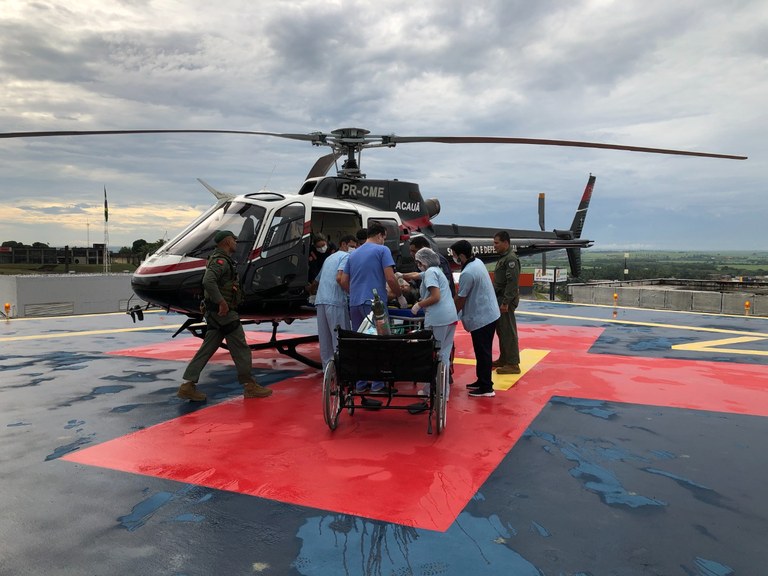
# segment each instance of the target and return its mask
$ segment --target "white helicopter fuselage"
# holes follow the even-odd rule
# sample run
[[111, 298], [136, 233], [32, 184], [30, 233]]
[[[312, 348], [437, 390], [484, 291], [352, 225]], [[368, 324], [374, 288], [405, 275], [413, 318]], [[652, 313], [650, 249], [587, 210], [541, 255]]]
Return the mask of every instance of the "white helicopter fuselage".
[[231, 230], [238, 239], [234, 257], [241, 280], [245, 299], [241, 309], [242, 313], [266, 314], [295, 310], [305, 304], [308, 296], [306, 289], [310, 246], [313, 235], [321, 233], [332, 242], [338, 243], [338, 239], [347, 234], [353, 234], [373, 220], [382, 223], [388, 230], [388, 244], [395, 255], [401, 250], [402, 220], [397, 212], [379, 210], [353, 202], [331, 198], [316, 197], [312, 194], [285, 194], [263, 191], [255, 193], [223, 198], [143, 262], [134, 273], [131, 286], [139, 297], [156, 306], [192, 315], [199, 314], [202, 291], [202, 279], [208, 258], [214, 249], [213, 237], [218, 230]]

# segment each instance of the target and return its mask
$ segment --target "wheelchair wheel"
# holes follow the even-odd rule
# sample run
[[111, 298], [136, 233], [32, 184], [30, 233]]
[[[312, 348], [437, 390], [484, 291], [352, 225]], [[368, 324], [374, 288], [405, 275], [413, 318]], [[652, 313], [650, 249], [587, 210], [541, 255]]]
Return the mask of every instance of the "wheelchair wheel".
[[324, 371], [323, 388], [323, 402], [324, 418], [326, 423], [331, 430], [335, 430], [337, 426], [340, 411], [341, 395], [341, 391], [339, 386], [335, 363], [335, 361], [331, 360]]
[[436, 431], [438, 435], [445, 429], [447, 413], [446, 406], [449, 382], [449, 367], [439, 362], [437, 368], [435, 379], [435, 388], [434, 397], [436, 421]]

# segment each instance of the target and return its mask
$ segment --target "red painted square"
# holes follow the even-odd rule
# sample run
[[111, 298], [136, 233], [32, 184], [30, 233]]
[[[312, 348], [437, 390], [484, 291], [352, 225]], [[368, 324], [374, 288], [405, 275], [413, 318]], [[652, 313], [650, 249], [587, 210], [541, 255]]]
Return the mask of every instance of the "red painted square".
[[[493, 398], [468, 398], [463, 386], [474, 380], [474, 366], [457, 364], [446, 429], [442, 435], [426, 435], [427, 414], [411, 415], [404, 411], [343, 411], [336, 432], [329, 431], [322, 417], [321, 377], [316, 371], [273, 385], [275, 392], [269, 399], [245, 401], [238, 398], [66, 456], [65, 460], [153, 476], [272, 499], [278, 501], [444, 532], [510, 449], [552, 395], [718, 410], [768, 415], [768, 374], [764, 366], [588, 354], [588, 349], [603, 330], [596, 328], [536, 325], [520, 327], [521, 339], [527, 348], [552, 350], [544, 360], [523, 376], [517, 385]], [[193, 346], [170, 344], [165, 356], [184, 361], [197, 349], [197, 340]], [[467, 333], [457, 330], [457, 357], [471, 357], [471, 343]], [[154, 357], [162, 357], [161, 347], [155, 346]], [[135, 355], [146, 355], [147, 351], [132, 350]], [[725, 386], [726, 374], [734, 378]]]

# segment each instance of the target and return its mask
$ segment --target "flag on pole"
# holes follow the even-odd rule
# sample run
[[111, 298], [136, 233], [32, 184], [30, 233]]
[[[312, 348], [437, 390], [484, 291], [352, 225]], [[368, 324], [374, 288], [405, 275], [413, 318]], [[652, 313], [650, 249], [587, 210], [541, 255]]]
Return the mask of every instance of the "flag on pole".
[[106, 188], [104, 185], [104, 214], [105, 222], [108, 222], [108, 208], [107, 195]]

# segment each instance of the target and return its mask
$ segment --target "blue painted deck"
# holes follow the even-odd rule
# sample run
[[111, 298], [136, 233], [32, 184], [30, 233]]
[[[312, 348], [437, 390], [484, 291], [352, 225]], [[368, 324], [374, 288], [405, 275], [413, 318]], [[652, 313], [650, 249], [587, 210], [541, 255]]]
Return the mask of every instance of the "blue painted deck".
[[[166, 352], [182, 317], [150, 313], [143, 324], [134, 324], [123, 314], [14, 320], [0, 324], [0, 575], [110, 574], [209, 575], [511, 575], [552, 576], [645, 575], [716, 576], [764, 574], [767, 565], [768, 499], [764, 486], [768, 470], [763, 443], [768, 433], [768, 319], [620, 309], [523, 301], [518, 313], [522, 347], [551, 350], [501, 397], [519, 411], [522, 432], [444, 532], [287, 502], [277, 493], [275, 499], [208, 487], [205, 482], [181, 482], [157, 476], [151, 470], [138, 474], [66, 460], [103, 444], [240, 398], [240, 389], [227, 359], [210, 366], [200, 384], [211, 400], [204, 406], [181, 402], [174, 395], [186, 363]], [[255, 359], [255, 374], [278, 395], [289, 380], [305, 383], [309, 402], [277, 433], [294, 434], [297, 426], [328, 442], [321, 414], [320, 375], [292, 360], [266, 353]], [[418, 416], [358, 413], [342, 415], [339, 432], [384, 436]], [[480, 405], [461, 397], [464, 380], [457, 379], [445, 433], [434, 442], [464, 444], [476, 431], [461, 426]], [[381, 491], [345, 491], [344, 498], [362, 510], [387, 494]], [[180, 335], [173, 350], [197, 348], [196, 340]], [[301, 321], [288, 328], [295, 333], [311, 333], [313, 321]], [[467, 358], [472, 348], [459, 338], [457, 356]], [[313, 465], [319, 478], [328, 479], [320, 457]], [[583, 352], [564, 333], [586, 342]], [[350, 457], [348, 474], [362, 474]], [[114, 353], [141, 349], [143, 355]], [[478, 455], [486, 448], [478, 435]], [[253, 435], [256, 445], [269, 436]], [[457, 466], [453, 482], [463, 474]]]

